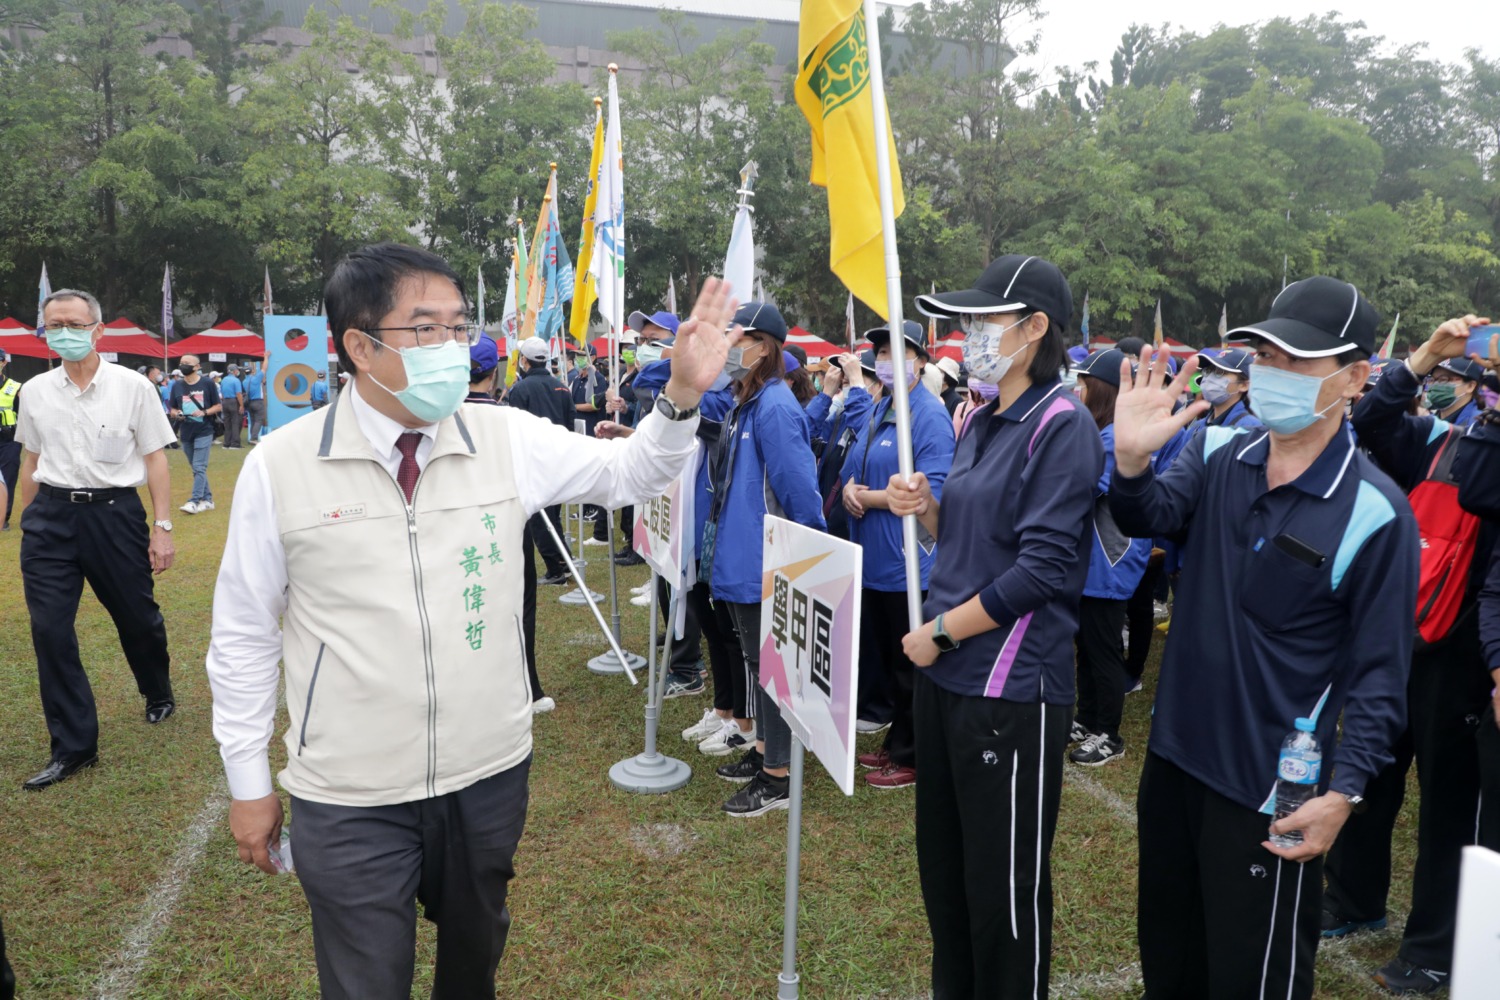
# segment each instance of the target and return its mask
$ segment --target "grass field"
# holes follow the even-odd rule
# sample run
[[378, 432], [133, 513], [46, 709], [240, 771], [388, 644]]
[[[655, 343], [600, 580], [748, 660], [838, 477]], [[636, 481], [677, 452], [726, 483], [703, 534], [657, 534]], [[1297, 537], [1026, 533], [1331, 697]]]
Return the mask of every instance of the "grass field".
[[[304, 899], [293, 877], [268, 877], [238, 862], [227, 827], [222, 772], [211, 732], [209, 693], [202, 665], [209, 639], [213, 590], [235, 477], [244, 454], [214, 449], [210, 470], [218, 511], [177, 518], [177, 564], [157, 585], [170, 636], [179, 712], [161, 727], [148, 727], [109, 618], [87, 592], [77, 621], [81, 648], [95, 686], [102, 724], [100, 766], [44, 793], [23, 793], [19, 783], [46, 762], [47, 744], [18, 569], [19, 530], [0, 534], [0, 560], [11, 583], [0, 611], [0, 911], [24, 998], [304, 998], [318, 995], [310, 930]], [[607, 767], [641, 749], [643, 693], [622, 679], [590, 675], [582, 665], [605, 648], [586, 609], [559, 606], [547, 587], [539, 613], [540, 670], [559, 709], [537, 720], [531, 810], [510, 899], [514, 923], [497, 993], [506, 998], [774, 996], [780, 958], [785, 812], [742, 822], [723, 817], [717, 806], [732, 790], [677, 733], [702, 713], [704, 697], [667, 702], [662, 745], [694, 767], [690, 784], [667, 797], [635, 797], [613, 790]], [[840, 794], [819, 764], [809, 758], [798, 969], [805, 997], [925, 997], [930, 950], [916, 876], [911, 792]], [[1125, 761], [1100, 769], [1070, 769], [1053, 857], [1056, 904], [1053, 997], [1132, 998], [1140, 992], [1134, 933], [1135, 853], [1133, 802], [1148, 727], [1151, 671], [1147, 691], [1127, 699]], [[1398, 920], [1393, 929], [1319, 950], [1318, 996], [1342, 1000], [1380, 995], [1368, 975], [1395, 950]], [[1397, 829], [1392, 918], [1406, 912], [1415, 832], [1413, 792]], [[429, 990], [434, 933], [421, 923], [416, 996]], [[626, 605], [626, 648], [645, 653], [646, 611]], [[187, 498], [192, 478], [180, 453], [171, 453], [174, 504]], [[645, 579], [640, 568], [620, 573], [621, 591]], [[601, 558], [589, 570], [596, 590], [607, 581]]]

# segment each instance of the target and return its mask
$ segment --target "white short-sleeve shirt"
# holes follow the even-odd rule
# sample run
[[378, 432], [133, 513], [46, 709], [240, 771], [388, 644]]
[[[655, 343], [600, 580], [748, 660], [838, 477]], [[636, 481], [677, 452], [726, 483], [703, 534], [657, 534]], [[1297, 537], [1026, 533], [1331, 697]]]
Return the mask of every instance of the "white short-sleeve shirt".
[[103, 360], [88, 387], [80, 390], [60, 366], [25, 382], [15, 439], [38, 457], [35, 481], [59, 488], [95, 489], [141, 486], [146, 478], [144, 456], [166, 447], [175, 437], [155, 386], [142, 374]]

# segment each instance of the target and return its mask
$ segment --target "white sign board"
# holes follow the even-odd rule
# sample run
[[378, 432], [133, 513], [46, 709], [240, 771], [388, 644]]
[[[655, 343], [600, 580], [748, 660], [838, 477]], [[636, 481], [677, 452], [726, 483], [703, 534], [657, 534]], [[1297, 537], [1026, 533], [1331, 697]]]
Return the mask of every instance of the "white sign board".
[[[632, 547], [668, 585], [683, 593], [696, 583], [693, 534], [695, 527], [694, 499], [699, 449], [664, 494], [634, 506], [635, 519], [632, 534]], [[674, 630], [678, 638], [682, 638], [686, 614], [686, 601], [680, 601]]]
[[1482, 847], [1470, 846], [1463, 849], [1460, 891], [1450, 995], [1451, 1000], [1484, 1000], [1495, 997], [1500, 978], [1500, 854]]
[[119, 354], [116, 352], [99, 352], [101, 360], [111, 363], [117, 363], [119, 359]]
[[770, 514], [764, 521], [763, 570], [759, 685], [774, 698], [795, 736], [821, 761], [847, 796], [854, 794], [856, 704], [862, 583], [862, 547]]
[[227, 353], [223, 352], [209, 352], [208, 356], [209, 362], [227, 362]]

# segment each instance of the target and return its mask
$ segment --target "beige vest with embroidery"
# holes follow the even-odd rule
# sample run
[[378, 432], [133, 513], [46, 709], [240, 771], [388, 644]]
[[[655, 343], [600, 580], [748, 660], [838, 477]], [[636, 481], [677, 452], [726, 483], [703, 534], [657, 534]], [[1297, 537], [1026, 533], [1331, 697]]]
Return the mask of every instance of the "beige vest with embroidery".
[[278, 775], [284, 789], [307, 800], [355, 806], [392, 804], [443, 795], [521, 763], [531, 751], [531, 701], [521, 630], [523, 509], [517, 497], [507, 427], [513, 415], [501, 406], [470, 406], [442, 423], [410, 504], [366, 441], [345, 392], [335, 405], [296, 420], [257, 446], [269, 473], [290, 586], [283, 626], [283, 655], [290, 726], [285, 736], [289, 765]]

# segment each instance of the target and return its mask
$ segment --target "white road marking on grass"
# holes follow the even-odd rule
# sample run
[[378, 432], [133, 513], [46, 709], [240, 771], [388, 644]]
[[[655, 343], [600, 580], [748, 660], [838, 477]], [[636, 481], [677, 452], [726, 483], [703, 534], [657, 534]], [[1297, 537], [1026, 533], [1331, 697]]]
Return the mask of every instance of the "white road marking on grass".
[[1066, 781], [1076, 786], [1107, 807], [1114, 816], [1129, 827], [1135, 828], [1137, 823], [1134, 805], [1101, 784], [1085, 772], [1076, 767], [1065, 766], [1064, 777]]
[[647, 825], [633, 825], [629, 831], [629, 839], [636, 848], [652, 859], [661, 859], [678, 856], [690, 850], [700, 838], [698, 833], [680, 824], [659, 823]]
[[105, 966], [94, 989], [96, 1000], [124, 1000], [131, 996], [153, 945], [170, 924], [170, 919], [188, 882], [192, 869], [202, 860], [211, 831], [222, 822], [228, 805], [227, 791], [221, 787], [209, 796], [188, 828], [179, 847], [162, 876], [147, 895], [140, 918], [126, 935], [122, 946]]

